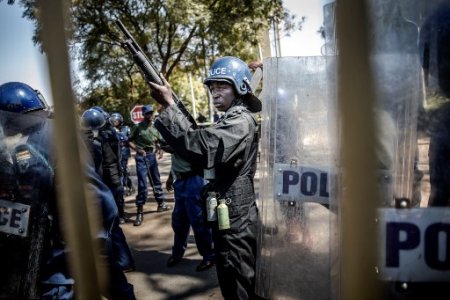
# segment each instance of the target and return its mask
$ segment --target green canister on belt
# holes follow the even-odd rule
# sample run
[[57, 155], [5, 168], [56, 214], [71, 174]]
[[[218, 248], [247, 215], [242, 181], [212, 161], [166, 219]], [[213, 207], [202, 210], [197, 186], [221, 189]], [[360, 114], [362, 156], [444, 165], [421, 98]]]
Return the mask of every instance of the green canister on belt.
[[217, 211], [218, 223], [219, 230], [223, 230], [230, 229], [230, 227], [229, 212], [228, 207], [225, 202], [225, 199], [220, 199], [219, 202], [220, 203], [217, 207]]

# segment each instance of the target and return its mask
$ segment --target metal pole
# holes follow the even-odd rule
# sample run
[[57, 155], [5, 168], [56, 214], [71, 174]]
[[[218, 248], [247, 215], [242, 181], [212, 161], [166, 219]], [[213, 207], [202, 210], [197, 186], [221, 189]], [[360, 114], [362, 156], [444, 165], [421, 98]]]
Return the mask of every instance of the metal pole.
[[277, 31], [276, 22], [277, 21], [273, 20], [273, 26], [272, 24], [273, 32], [273, 41], [274, 45], [275, 57], [279, 57], [280, 56], [278, 50], [278, 44]]
[[83, 169], [81, 162], [82, 150], [79, 143], [78, 122], [74, 105], [75, 101], [71, 85], [70, 72], [66, 34], [67, 23], [65, 17], [69, 15], [66, 1], [39, 0], [38, 4], [41, 14], [43, 46], [48, 58], [50, 78], [55, 110], [55, 139], [58, 168], [57, 176], [58, 186], [58, 207], [62, 215], [61, 219], [64, 223], [64, 236], [70, 251], [70, 267], [76, 283], [76, 295], [78, 299], [100, 299], [100, 279], [97, 271], [98, 263], [96, 259], [98, 252], [93, 242], [94, 225], [99, 225], [94, 222], [95, 218], [94, 213], [98, 212], [97, 207], [88, 206], [87, 195], [84, 182]]
[[281, 57], [282, 56], [281, 49], [280, 30], [279, 27], [279, 21], [280, 20], [276, 19], [274, 24], [275, 38], [275, 44], [277, 57]]
[[375, 206], [377, 202], [375, 141], [375, 130], [373, 109], [375, 101], [369, 57], [370, 46], [369, 42], [367, 2], [363, 0], [339, 0], [337, 4], [337, 37], [339, 53], [338, 60], [338, 102], [340, 115], [342, 122], [342, 137], [341, 156], [343, 175], [341, 190], [341, 284], [340, 298], [347, 300], [362, 300], [379, 299], [375, 270], [377, 245], [376, 243]]

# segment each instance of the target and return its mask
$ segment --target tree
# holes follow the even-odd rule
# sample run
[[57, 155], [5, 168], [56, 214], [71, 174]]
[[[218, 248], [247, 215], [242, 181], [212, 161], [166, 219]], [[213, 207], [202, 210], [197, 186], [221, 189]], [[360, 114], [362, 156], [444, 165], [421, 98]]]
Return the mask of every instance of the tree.
[[[70, 43], [72, 57], [77, 60], [85, 79], [88, 83], [86, 90], [82, 92], [84, 106], [103, 105], [107, 110], [121, 111], [139, 103], [150, 101], [149, 89], [143, 81], [129, 54], [121, 43], [122, 36], [113, 23], [119, 17], [146, 54], [167, 78], [176, 77], [177, 82], [171, 82], [175, 90], [180, 87], [186, 88], [187, 84], [178, 81], [187, 77], [174, 74], [190, 72], [196, 77], [203, 78], [206, 74], [206, 68], [217, 56], [230, 55], [240, 56], [243, 60], [257, 60], [256, 46], [262, 32], [267, 29], [274, 20], [285, 20], [288, 25], [295, 21], [283, 7], [281, 0], [229, 0], [225, 1], [213, 0], [156, 0], [152, 1], [140, 0], [117, 1], [107, 0], [72, 0], [71, 12], [73, 27]], [[33, 41], [40, 44], [39, 33], [41, 29], [37, 18], [39, 14], [35, 6], [35, 0], [21, 0], [20, 4], [25, 8], [24, 16], [35, 21], [35, 34]]]

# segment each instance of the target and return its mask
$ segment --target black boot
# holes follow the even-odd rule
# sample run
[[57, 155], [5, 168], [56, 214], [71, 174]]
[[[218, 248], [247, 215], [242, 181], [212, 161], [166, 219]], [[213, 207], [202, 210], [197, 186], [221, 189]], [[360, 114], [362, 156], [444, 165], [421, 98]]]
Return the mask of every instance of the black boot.
[[137, 208], [137, 212], [136, 219], [133, 225], [136, 226], [140, 226], [142, 224], [143, 220], [143, 207], [142, 205], [138, 205]]
[[172, 207], [163, 202], [162, 203], [158, 205], [157, 210], [157, 212], [162, 212], [170, 210]]

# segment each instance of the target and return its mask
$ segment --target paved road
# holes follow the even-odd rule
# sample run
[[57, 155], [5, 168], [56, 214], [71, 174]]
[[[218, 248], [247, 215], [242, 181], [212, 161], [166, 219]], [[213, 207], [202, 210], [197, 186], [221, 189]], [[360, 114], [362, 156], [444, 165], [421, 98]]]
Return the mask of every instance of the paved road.
[[[215, 267], [203, 272], [196, 272], [195, 267], [201, 262], [201, 257], [198, 253], [192, 233], [189, 237], [188, 247], [183, 260], [179, 265], [171, 268], [166, 268], [166, 262], [171, 253], [171, 249], [173, 242], [173, 232], [171, 226], [171, 211], [160, 213], [156, 213], [156, 203], [153, 198], [144, 207], [144, 223], [138, 227], [133, 226], [132, 221], [122, 226], [136, 262], [137, 270], [133, 272], [127, 273], [128, 280], [134, 285], [136, 295], [139, 300], [180, 299], [187, 299], [198, 300], [203, 299], [216, 300], [223, 299], [219, 290]], [[158, 162], [162, 181], [164, 184], [170, 168], [170, 154], [165, 154], [163, 159]], [[134, 203], [135, 195], [131, 195], [125, 199], [126, 204], [125, 209], [134, 221], [136, 208]], [[137, 187], [135, 172], [134, 157], [129, 160], [134, 187]], [[167, 202], [173, 206], [173, 193], [166, 193]]]

